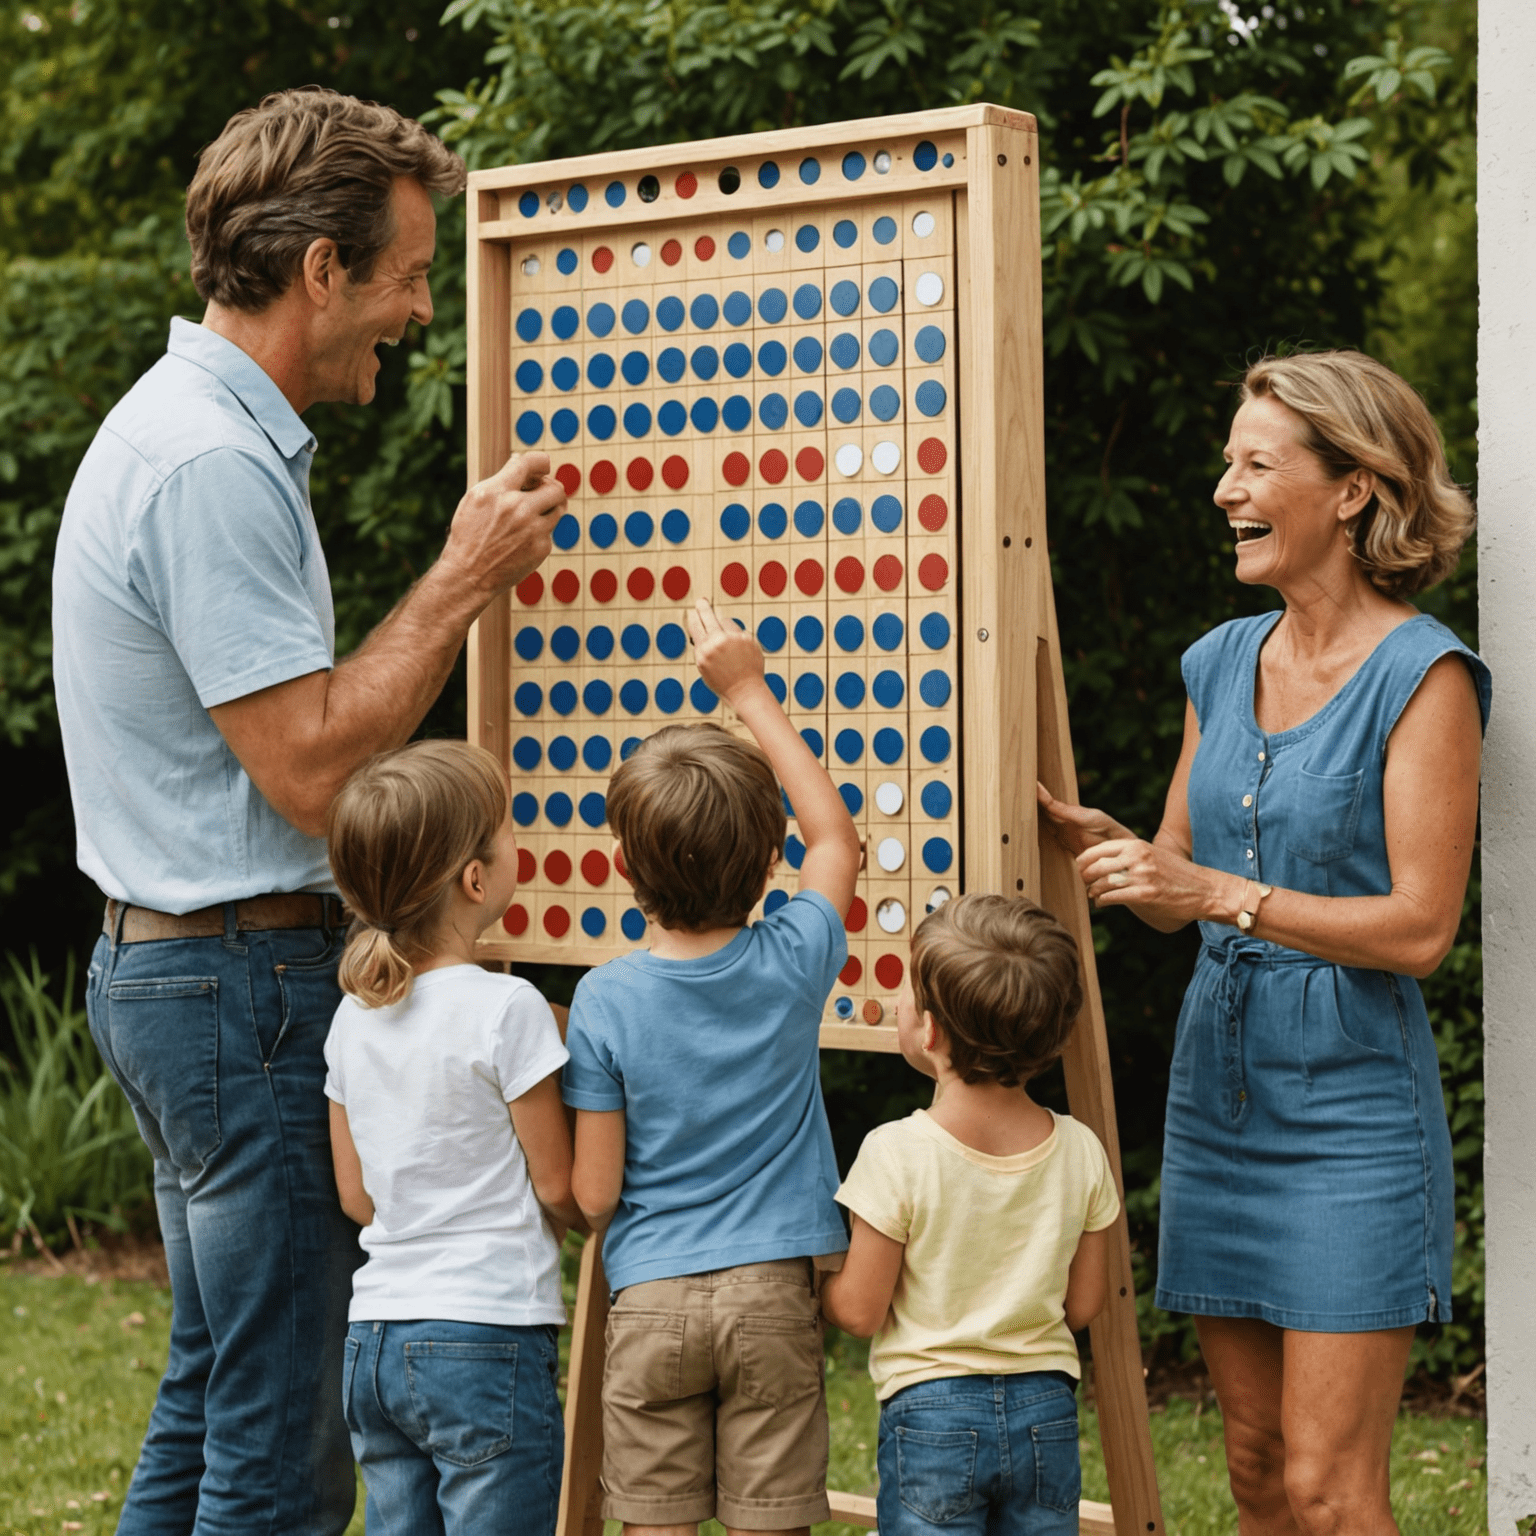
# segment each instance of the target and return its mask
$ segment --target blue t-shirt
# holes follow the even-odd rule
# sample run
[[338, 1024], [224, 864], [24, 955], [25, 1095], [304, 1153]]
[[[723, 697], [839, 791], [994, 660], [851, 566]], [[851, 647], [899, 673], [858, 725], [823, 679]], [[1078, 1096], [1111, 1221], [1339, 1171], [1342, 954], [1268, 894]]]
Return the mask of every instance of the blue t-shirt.
[[212, 721], [209, 708], [334, 664], [334, 624], [329, 580], [309, 501], [308, 478], [316, 440], [271, 379], [241, 348], [201, 326], [175, 319], [166, 354], [110, 412], [82, 461], [66, 501], [53, 569], [54, 669], [57, 701], [76, 820], [78, 863], [107, 896], [176, 914], [265, 892], [334, 890], [323, 840], [295, 830], [260, 794]]
[[848, 1240], [834, 1197], [839, 1179], [819, 1084], [819, 1030], [822, 1008], [848, 952], [844, 926], [828, 900], [805, 891], [707, 957], [679, 962], [638, 951], [590, 971], [577, 986], [570, 1014], [563, 1098], [576, 1109], [626, 1112], [625, 1171], [620, 1203], [605, 1239], [603, 1259], [611, 1288], [759, 1262], [844, 1251]]

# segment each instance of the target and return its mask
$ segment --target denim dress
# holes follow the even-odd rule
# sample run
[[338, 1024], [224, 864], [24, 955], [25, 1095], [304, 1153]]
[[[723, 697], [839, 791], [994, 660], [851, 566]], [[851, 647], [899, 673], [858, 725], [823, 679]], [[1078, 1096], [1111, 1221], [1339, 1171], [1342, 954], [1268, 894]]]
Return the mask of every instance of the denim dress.
[[[1199, 1315], [1258, 1318], [1283, 1328], [1323, 1332], [1367, 1331], [1449, 1319], [1453, 1217], [1451, 1142], [1442, 1097], [1436, 1048], [1420, 989], [1411, 977], [1335, 964], [1249, 936], [1226, 924], [1202, 922], [1202, 947], [1180, 1016], [1170, 1076], [1161, 1187], [1158, 1306]], [[1333, 897], [1384, 895], [1392, 888], [1382, 806], [1387, 737], [1431, 665], [1446, 653], [1459, 654], [1473, 673], [1485, 726], [1492, 688], [1487, 666], [1432, 616], [1417, 614], [1387, 635], [1344, 687], [1309, 720], [1284, 732], [1265, 734], [1255, 722], [1254, 693], [1259, 650], [1280, 616], [1274, 613], [1221, 625], [1185, 653], [1182, 673], [1202, 731], [1187, 790], [1195, 862], [1282, 888]]]

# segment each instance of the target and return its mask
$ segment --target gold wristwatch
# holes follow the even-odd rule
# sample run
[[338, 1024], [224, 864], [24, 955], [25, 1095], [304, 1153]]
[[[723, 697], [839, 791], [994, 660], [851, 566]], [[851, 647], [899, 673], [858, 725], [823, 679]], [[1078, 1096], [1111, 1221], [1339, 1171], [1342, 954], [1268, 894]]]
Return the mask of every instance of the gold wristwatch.
[[1241, 907], [1236, 919], [1236, 924], [1241, 932], [1248, 933], [1254, 928], [1261, 901], [1272, 893], [1272, 887], [1250, 879], [1245, 882], [1245, 889]]

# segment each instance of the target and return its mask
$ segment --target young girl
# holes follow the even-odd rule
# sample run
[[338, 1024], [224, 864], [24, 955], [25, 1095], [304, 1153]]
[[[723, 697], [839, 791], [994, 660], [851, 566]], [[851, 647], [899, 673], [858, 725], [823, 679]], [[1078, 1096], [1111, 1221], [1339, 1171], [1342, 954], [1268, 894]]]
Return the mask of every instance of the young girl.
[[490, 753], [462, 742], [423, 741], [374, 757], [348, 780], [330, 809], [327, 832], [332, 870], [356, 921], [339, 969], [344, 992], [326, 1044], [333, 1153], [341, 1207], [360, 1224], [367, 1260], [355, 1277], [344, 1363], [343, 1407], [367, 1489], [366, 1530], [375, 1533], [554, 1532], [563, 1456], [563, 1423], [556, 1393], [558, 1328], [565, 1321], [557, 1254], [564, 1227], [582, 1221], [570, 1193], [572, 1147], [558, 1077], [567, 1055], [550, 1008], [528, 982], [485, 972], [474, 961], [475, 938], [504, 913], [516, 889], [517, 853], [505, 774]]

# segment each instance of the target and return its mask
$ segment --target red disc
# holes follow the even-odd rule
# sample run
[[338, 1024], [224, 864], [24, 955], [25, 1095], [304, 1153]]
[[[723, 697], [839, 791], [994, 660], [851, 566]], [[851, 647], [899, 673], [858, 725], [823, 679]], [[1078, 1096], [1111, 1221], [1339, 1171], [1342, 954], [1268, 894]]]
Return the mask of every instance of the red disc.
[[600, 851], [593, 849], [583, 855], [580, 866], [583, 876], [590, 885], [597, 886], [603, 885], [609, 877], [609, 861], [606, 855]]
[[653, 574], [648, 568], [638, 567], [630, 572], [626, 580], [626, 588], [631, 598], [638, 602], [644, 602], [652, 597], [655, 587], [655, 579]]
[[822, 476], [825, 466], [824, 456], [818, 448], [808, 446], [801, 449], [796, 455], [795, 464], [798, 475], [804, 480], [816, 480]]
[[582, 476], [579, 468], [573, 464], [568, 463], [560, 466], [555, 472], [555, 477], [565, 489], [568, 497], [576, 495], [580, 488]]
[[872, 572], [875, 583], [883, 591], [891, 591], [901, 584], [902, 576], [902, 565], [899, 558], [891, 554], [884, 554], [876, 560]]
[[613, 856], [614, 866], [619, 875], [627, 881], [630, 879], [623, 858], [621, 849], [616, 843]]
[[715, 253], [716, 246], [712, 237], [705, 235], [699, 237], [695, 243], [695, 253], [697, 258], [702, 261], [709, 261]]
[[569, 855], [562, 850], [556, 849], [547, 855], [544, 862], [544, 874], [551, 883], [562, 885], [569, 880], [572, 870], [572, 864]]
[[518, 848], [518, 879], [520, 884], [526, 884], [535, 878], [537, 871], [537, 861], [535, 856], [528, 848]]
[[746, 593], [749, 583], [749, 575], [745, 566], [738, 562], [731, 562], [724, 567], [720, 573], [719, 582], [722, 590], [731, 597], [738, 598]]
[[576, 599], [580, 591], [580, 579], [574, 571], [562, 568], [551, 580], [551, 591], [556, 600], [564, 604], [569, 604]]
[[526, 605], [536, 604], [542, 597], [544, 588], [543, 577], [537, 572], [533, 572], [520, 583], [516, 589], [519, 600]]
[[595, 270], [601, 274], [607, 273], [613, 265], [614, 255], [611, 249], [605, 246], [600, 246], [594, 250], [592, 257], [592, 263]]
[[592, 465], [588, 475], [592, 489], [599, 494], [606, 494], [614, 489], [617, 482], [617, 468], [611, 461], [599, 460]]
[[918, 570], [919, 581], [924, 588], [930, 591], [939, 591], [945, 584], [948, 577], [948, 565], [943, 556], [936, 553], [930, 553], [921, 559]]
[[663, 244], [660, 252], [662, 261], [669, 266], [675, 266], [681, 258], [682, 250], [680, 242], [675, 239], [668, 239]]
[[776, 485], [783, 481], [788, 471], [788, 460], [786, 455], [778, 449], [769, 449], [760, 459], [759, 468], [763, 477], [768, 483]]
[[864, 578], [864, 569], [862, 564], [856, 557], [847, 556], [838, 561], [834, 573], [834, 579], [839, 589], [846, 593], [855, 593], [861, 588]]
[[866, 904], [862, 897], [855, 896], [852, 900], [845, 921], [845, 927], [847, 931], [854, 933], [862, 932], [866, 925], [868, 916]]
[[696, 193], [698, 186], [696, 175], [690, 171], [685, 171], [676, 178], [675, 189], [678, 196], [683, 199], [691, 199]]
[[687, 597], [691, 584], [690, 574], [685, 567], [675, 566], [667, 569], [662, 578], [662, 585], [665, 595], [674, 602], [681, 602]]
[[502, 925], [504, 930], [513, 936], [521, 936], [527, 929], [529, 921], [528, 911], [522, 904], [513, 903], [502, 917]]
[[682, 455], [671, 455], [662, 464], [662, 477], [665, 484], [674, 491], [680, 489], [686, 484], [689, 477], [689, 463]]
[[884, 988], [892, 991], [901, 987], [904, 971], [903, 961], [897, 956], [890, 953], [882, 956], [875, 962], [874, 970], [877, 981]]
[[862, 963], [857, 957], [850, 957], [838, 977], [839, 981], [846, 986], [855, 986], [862, 977]]
[[761, 589], [769, 597], [778, 597], [785, 591], [788, 574], [784, 565], [776, 561], [768, 561], [760, 568], [758, 581]]
[[617, 576], [610, 568], [600, 568], [591, 574], [588, 583], [589, 591], [594, 600], [600, 603], [610, 602], [616, 595], [618, 588]]
[[568, 932], [570, 925], [570, 917], [568, 911], [562, 906], [555, 905], [547, 909], [544, 915], [543, 924], [547, 933], [553, 938], [561, 938]]
[[935, 493], [925, 497], [919, 505], [918, 514], [921, 525], [930, 532], [938, 532], [944, 527], [948, 516], [948, 508], [944, 499]]
[[626, 469], [626, 479], [631, 488], [641, 493], [650, 487], [654, 477], [654, 467], [648, 459], [638, 458], [631, 461]]
[[918, 446], [917, 457], [920, 468], [927, 474], [937, 474], [943, 470], [947, 462], [947, 450], [943, 442], [936, 438], [927, 438]]
[[750, 474], [750, 463], [746, 456], [738, 451], [727, 454], [721, 465], [721, 472], [727, 483], [733, 486], [741, 486]]
[[807, 559], [800, 562], [795, 568], [795, 585], [805, 596], [814, 597], [820, 592], [824, 583], [824, 569], [820, 561]]

